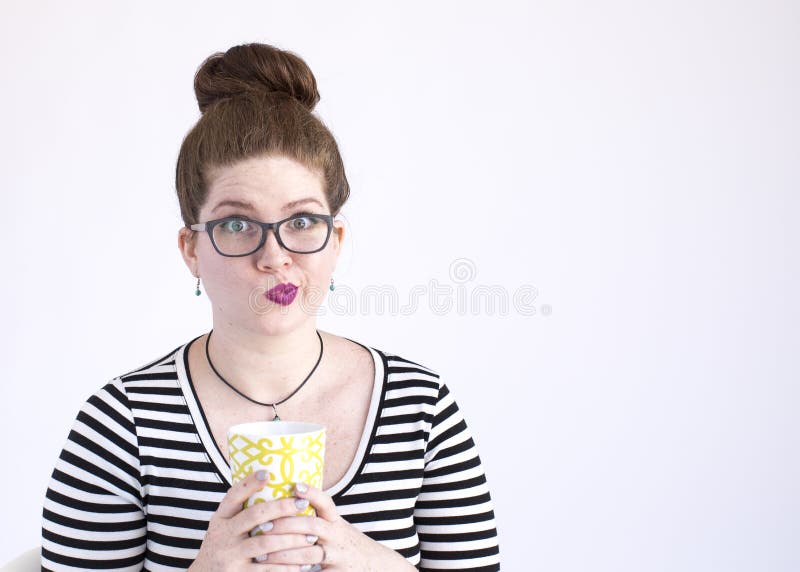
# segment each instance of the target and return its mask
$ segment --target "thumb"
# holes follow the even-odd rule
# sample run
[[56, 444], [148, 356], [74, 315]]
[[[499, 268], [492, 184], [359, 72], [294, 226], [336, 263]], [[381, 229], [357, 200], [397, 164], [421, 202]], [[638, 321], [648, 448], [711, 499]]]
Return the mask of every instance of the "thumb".
[[266, 470], [260, 470], [253, 472], [230, 488], [221, 502], [217, 510], [217, 514], [225, 518], [231, 518], [240, 512], [248, 498], [263, 489], [266, 484], [268, 474]]
[[323, 491], [305, 483], [300, 482], [295, 484], [294, 489], [295, 497], [308, 499], [310, 504], [315, 508], [318, 516], [330, 522], [333, 522], [340, 519], [334, 503], [329, 495], [325, 494]]

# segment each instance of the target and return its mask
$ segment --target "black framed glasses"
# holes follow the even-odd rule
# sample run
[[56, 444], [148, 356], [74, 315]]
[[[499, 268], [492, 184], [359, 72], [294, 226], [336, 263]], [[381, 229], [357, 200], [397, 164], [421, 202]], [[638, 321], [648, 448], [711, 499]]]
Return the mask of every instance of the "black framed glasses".
[[272, 223], [265, 223], [241, 216], [232, 216], [187, 226], [192, 230], [207, 232], [215, 249], [220, 255], [231, 257], [247, 256], [259, 250], [266, 243], [266, 231], [273, 229], [279, 245], [290, 252], [305, 254], [317, 252], [325, 248], [330, 237], [333, 225], [333, 215], [303, 213], [293, 215], [280, 221]]

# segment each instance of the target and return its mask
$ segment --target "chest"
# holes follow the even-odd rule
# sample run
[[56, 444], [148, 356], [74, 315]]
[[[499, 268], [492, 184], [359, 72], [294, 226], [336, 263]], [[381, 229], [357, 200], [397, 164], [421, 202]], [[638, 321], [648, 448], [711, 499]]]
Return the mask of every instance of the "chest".
[[[364, 350], [364, 354], [340, 364], [332, 364], [317, 380], [316, 386], [311, 382], [287, 402], [277, 406], [278, 413], [282, 421], [298, 421], [316, 423], [326, 427], [326, 445], [323, 476], [323, 488], [328, 489], [340, 481], [355, 462], [362, 436], [371, 429], [366, 424], [375, 385], [375, 370], [371, 354]], [[230, 462], [227, 450], [227, 432], [231, 426], [241, 423], [272, 420], [273, 408], [253, 404], [232, 392], [228, 392], [212, 376], [196, 382], [197, 393], [213, 439], [226, 461]]]

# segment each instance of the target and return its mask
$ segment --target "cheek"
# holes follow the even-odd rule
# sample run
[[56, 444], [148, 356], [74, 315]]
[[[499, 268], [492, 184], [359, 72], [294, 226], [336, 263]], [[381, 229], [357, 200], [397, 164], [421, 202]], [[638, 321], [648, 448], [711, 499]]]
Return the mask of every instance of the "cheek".
[[206, 289], [210, 296], [227, 297], [241, 292], [241, 289], [246, 287], [247, 283], [246, 277], [242, 275], [242, 268], [237, 264], [232, 264], [226, 259], [220, 256], [215, 252], [207, 253], [203, 251], [198, 268], [203, 282], [207, 284]]
[[330, 280], [336, 260], [336, 259], [332, 252], [331, 255], [321, 260], [319, 265], [315, 268], [314, 279], [319, 282], [323, 283]]
[[312, 267], [307, 268], [305, 273], [306, 285], [304, 294], [310, 299], [319, 302], [321, 298], [325, 296], [329, 289], [330, 282], [332, 275], [333, 261], [328, 259], [320, 261]]

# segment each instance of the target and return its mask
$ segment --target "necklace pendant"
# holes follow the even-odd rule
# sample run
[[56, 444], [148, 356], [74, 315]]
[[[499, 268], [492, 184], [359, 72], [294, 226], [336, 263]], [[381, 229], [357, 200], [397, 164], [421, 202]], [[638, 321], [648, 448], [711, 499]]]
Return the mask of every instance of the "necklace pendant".
[[276, 404], [272, 404], [272, 406], [274, 414], [272, 421], [280, 421], [280, 418], [278, 414]]
[[272, 421], [278, 421], [282, 420], [280, 418], [277, 414], [273, 417]]

